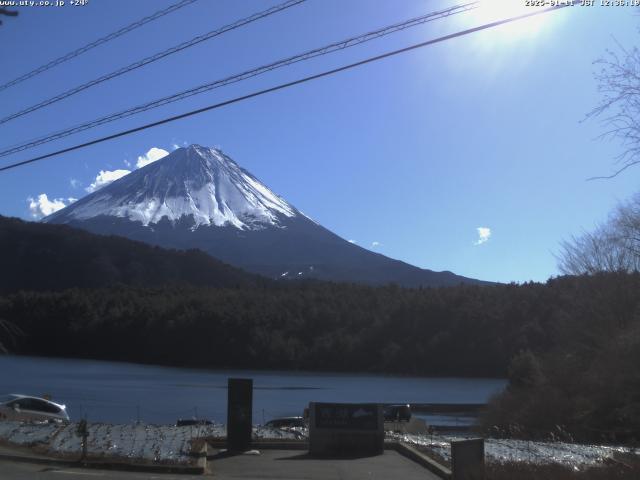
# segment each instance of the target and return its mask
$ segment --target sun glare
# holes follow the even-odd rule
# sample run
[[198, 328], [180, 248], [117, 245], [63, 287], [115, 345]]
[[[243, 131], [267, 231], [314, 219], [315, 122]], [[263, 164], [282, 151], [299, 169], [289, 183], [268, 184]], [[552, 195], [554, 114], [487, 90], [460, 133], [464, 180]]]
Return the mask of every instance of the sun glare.
[[[508, 18], [532, 13], [543, 9], [543, 7], [528, 6], [526, 0], [479, 0], [477, 8], [468, 12], [469, 26], [476, 26]], [[501, 40], [506, 36], [512, 39], [537, 35], [544, 27], [547, 14], [541, 14], [496, 27], [493, 30], [500, 33]]]
[[[455, 31], [461, 31], [525, 15], [532, 15], [474, 33], [456, 43], [456, 53], [460, 54], [460, 48], [464, 49], [465, 55], [449, 55], [449, 64], [456, 68], [473, 69], [476, 73], [481, 72], [482, 78], [491, 78], [503, 72], [506, 66], [512, 71], [522, 68], [526, 68], [530, 61], [540, 52], [543, 45], [548, 45], [553, 33], [566, 18], [562, 13], [550, 11], [542, 12], [550, 7], [549, 3], [543, 6], [530, 6], [539, 3], [535, 0], [478, 0], [472, 9], [454, 17]], [[554, 0], [554, 4], [561, 6], [561, 0]]]

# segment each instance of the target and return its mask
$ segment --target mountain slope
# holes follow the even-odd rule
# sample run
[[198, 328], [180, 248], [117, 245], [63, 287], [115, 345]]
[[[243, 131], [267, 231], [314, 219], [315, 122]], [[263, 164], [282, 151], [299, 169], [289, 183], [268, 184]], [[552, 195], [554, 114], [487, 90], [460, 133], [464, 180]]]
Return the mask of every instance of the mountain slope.
[[79, 227], [95, 233], [119, 235], [160, 246], [181, 249], [198, 248], [225, 262], [273, 278], [313, 278], [374, 284], [396, 283], [407, 286], [442, 286], [481, 282], [446, 272], [436, 272], [419, 268], [364, 249], [343, 239], [311, 220], [218, 150], [193, 145], [178, 149], [162, 159], [134, 172], [44, 219], [47, 223], [63, 223]]
[[107, 237], [60, 225], [46, 225], [0, 216], [0, 262], [2, 274], [0, 278], [0, 294], [24, 290], [61, 290], [74, 287], [101, 287], [118, 284], [147, 287], [151, 286], [184, 285], [222, 287], [249, 287], [264, 283], [260, 277], [246, 273], [198, 251], [170, 251], [119, 237]]

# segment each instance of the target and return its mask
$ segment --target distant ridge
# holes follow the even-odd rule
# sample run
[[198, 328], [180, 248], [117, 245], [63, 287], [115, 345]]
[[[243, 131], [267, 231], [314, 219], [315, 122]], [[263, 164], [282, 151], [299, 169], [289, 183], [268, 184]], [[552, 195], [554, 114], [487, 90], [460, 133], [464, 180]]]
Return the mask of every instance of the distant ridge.
[[212, 258], [204, 252], [167, 250], [119, 237], [97, 235], [62, 225], [48, 225], [0, 216], [0, 262], [2, 273], [0, 277], [0, 295], [23, 290], [53, 291], [76, 287], [96, 288], [121, 284], [144, 287], [182, 285], [219, 287], [251, 287], [267, 282], [259, 276], [250, 274]]

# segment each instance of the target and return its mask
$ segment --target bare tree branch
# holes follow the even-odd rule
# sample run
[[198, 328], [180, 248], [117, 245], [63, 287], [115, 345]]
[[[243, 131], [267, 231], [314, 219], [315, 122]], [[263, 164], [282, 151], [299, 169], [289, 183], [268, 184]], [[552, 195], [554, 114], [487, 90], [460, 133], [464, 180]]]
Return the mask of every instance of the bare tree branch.
[[587, 179], [589, 181], [603, 179], [610, 179], [614, 178], [627, 169], [639, 163], [640, 163], [640, 159], [638, 160], [637, 160], [627, 164], [612, 174], [607, 176], [599, 176], [591, 177]]
[[[0, 333], [4, 333], [4, 335], [0, 335], [0, 353], [8, 353], [8, 349], [5, 345], [7, 341], [11, 342], [13, 345], [15, 342], [15, 338], [23, 334], [19, 327], [8, 321], [0, 319]], [[6, 337], [5, 343], [3, 343], [2, 338], [3, 336]]]
[[640, 163], [640, 50], [636, 47], [627, 50], [614, 38], [618, 51], [607, 50], [604, 57], [594, 62], [599, 69], [594, 76], [598, 83], [598, 91], [602, 94], [602, 99], [598, 105], [585, 115], [585, 120], [600, 116], [601, 121], [606, 131], [597, 138], [604, 139], [614, 139], [620, 142], [623, 151], [616, 157], [616, 163], [622, 165], [613, 174], [593, 177], [587, 180], [610, 179], [615, 177], [630, 167]]
[[606, 222], [598, 226], [591, 232], [585, 232], [561, 243], [561, 250], [557, 257], [559, 270], [565, 274], [577, 275], [584, 274], [593, 274], [604, 271], [624, 271], [629, 272], [640, 271], [640, 193], [629, 201], [620, 204], [611, 214]]

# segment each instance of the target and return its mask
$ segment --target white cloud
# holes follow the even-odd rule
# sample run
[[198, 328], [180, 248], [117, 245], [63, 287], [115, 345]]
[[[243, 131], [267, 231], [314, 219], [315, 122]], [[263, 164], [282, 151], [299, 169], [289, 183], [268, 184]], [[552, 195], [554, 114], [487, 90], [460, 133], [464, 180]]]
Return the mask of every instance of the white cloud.
[[[94, 181], [87, 187], [85, 189], [88, 193], [92, 193], [121, 178], [131, 173], [133, 165], [131, 161], [125, 159], [124, 162], [129, 169], [104, 170], [100, 170]], [[166, 150], [152, 146], [144, 155], [136, 157], [138, 158], [134, 167], [141, 168], [160, 159], [169, 154]], [[75, 188], [81, 184], [78, 180], [72, 179], [70, 184]]]
[[141, 168], [162, 158], [169, 154], [166, 150], [155, 147], [151, 147], [145, 155], [139, 156], [136, 164], [137, 168]]
[[377, 241], [373, 241], [371, 245], [373, 248], [374, 246], [374, 248], [382, 245], [381, 243]]
[[478, 227], [476, 228], [478, 235], [478, 239], [474, 243], [475, 246], [480, 245], [486, 243], [490, 238], [492, 233], [490, 228], [488, 227]]
[[349, 238], [348, 242], [354, 244], [358, 243], [355, 241], [357, 240], [350, 239]]
[[190, 144], [186, 141], [183, 141], [180, 143], [176, 141], [174, 141], [171, 145], [172, 150], [175, 150], [182, 147], [188, 147], [189, 145]]
[[120, 170], [108, 171], [101, 170], [97, 176], [96, 175], [95, 181], [85, 188], [86, 192], [92, 193], [100, 189], [116, 180], [125, 176], [131, 173], [130, 170], [118, 169]]
[[69, 181], [72, 188], [76, 189], [77, 188], [81, 185], [81, 182], [78, 180], [74, 178], [71, 178]]
[[66, 199], [62, 198], [54, 199], [49, 200], [47, 194], [41, 193], [35, 200], [32, 196], [27, 199], [29, 205], [29, 209], [33, 218], [38, 218], [38, 219], [51, 214], [63, 208], [76, 201], [77, 199], [71, 197]]

